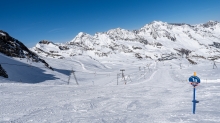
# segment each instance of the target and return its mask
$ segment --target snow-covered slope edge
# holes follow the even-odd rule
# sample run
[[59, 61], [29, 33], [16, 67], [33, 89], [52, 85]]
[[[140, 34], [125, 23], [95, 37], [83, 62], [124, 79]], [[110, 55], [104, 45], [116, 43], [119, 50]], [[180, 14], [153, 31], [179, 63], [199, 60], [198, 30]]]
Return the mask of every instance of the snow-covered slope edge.
[[0, 53], [2, 53], [10, 57], [24, 58], [28, 60], [32, 60], [34, 62], [40, 62], [42, 63], [47, 67], [53, 70], [53, 68], [41, 58], [36, 54], [28, 49], [23, 43], [16, 39], [10, 36], [7, 32], [0, 30]]
[[[61, 74], [59, 72], [51, 71], [54, 70], [48, 63], [35, 53], [31, 51], [21, 42], [14, 38], [10, 36], [7, 32], [0, 30], [0, 78], [0, 82], [11, 82], [32, 83], [38, 83], [57, 79], [59, 78], [54, 76]], [[62, 84], [62, 82], [58, 81], [59, 84]], [[7, 79], [3, 79], [4, 76]]]

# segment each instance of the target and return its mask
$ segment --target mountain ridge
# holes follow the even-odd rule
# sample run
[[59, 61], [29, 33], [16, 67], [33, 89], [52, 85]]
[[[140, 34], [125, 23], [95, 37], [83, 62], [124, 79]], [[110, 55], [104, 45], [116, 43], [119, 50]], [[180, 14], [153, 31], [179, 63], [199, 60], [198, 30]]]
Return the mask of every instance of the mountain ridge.
[[41, 58], [35, 53], [28, 49], [23, 43], [16, 39], [12, 37], [6, 32], [2, 30], [0, 30], [0, 53], [1, 53], [9, 57], [16, 57], [22, 59], [22, 58], [26, 58], [28, 60], [32, 60], [34, 62], [40, 62], [42, 63], [47, 67], [52, 70], [54, 69], [46, 62], [46, 61]]
[[106, 32], [98, 32], [93, 35], [81, 32], [77, 35], [70, 42], [55, 44], [57, 43], [46, 44], [38, 43], [35, 47], [31, 48], [31, 50], [43, 56], [58, 58], [70, 57], [74, 55], [88, 55], [92, 57], [97, 59], [103, 57], [113, 57], [117, 54], [124, 55], [132, 57], [136, 57], [139, 59], [146, 58], [150, 58], [155, 60], [159, 60], [166, 54], [174, 54], [173, 59], [182, 54], [181, 51], [191, 51], [187, 56], [191, 57], [196, 56], [202, 56], [207, 59], [219, 59], [218, 48], [218, 43], [220, 43], [220, 23], [217, 21], [210, 21], [206, 23], [202, 24], [193, 25], [182, 23], [168, 23], [160, 21], [154, 21], [150, 23], [137, 30], [128, 30], [120, 28], [111, 29]]

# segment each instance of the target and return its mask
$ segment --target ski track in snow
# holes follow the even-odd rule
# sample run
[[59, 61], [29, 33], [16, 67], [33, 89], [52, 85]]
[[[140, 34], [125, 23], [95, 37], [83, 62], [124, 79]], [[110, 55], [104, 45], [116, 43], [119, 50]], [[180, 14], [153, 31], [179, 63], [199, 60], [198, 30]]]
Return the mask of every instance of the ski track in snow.
[[87, 70], [84, 66], [84, 64], [83, 64], [79, 61], [74, 60], [71, 58], [72, 61], [79, 63], [82, 67], [83, 70]]
[[[220, 109], [218, 105], [220, 93], [219, 92], [220, 83], [201, 83], [201, 85], [197, 87], [197, 99], [201, 102], [197, 104], [196, 114], [192, 115], [192, 89], [193, 89], [187, 80], [190, 74], [192, 74], [191, 66], [179, 69], [177, 63], [172, 61], [163, 63], [155, 63], [155, 65], [151, 66], [152, 70], [144, 73], [143, 68], [138, 71], [141, 61], [130, 65], [132, 64], [118, 63], [116, 64], [106, 63], [106, 65], [111, 67], [112, 71], [107, 70], [105, 71], [99, 71], [99, 73], [106, 73], [111, 72], [110, 76], [108, 75], [100, 75], [76, 73], [79, 81], [79, 86], [73, 84], [75, 80], [71, 80], [70, 85], [57, 85], [49, 84], [49, 82], [36, 84], [12, 83], [0, 83], [0, 122], [11, 123], [46, 123], [51, 122], [98, 123], [142, 123], [146, 122], [167, 123], [175, 123], [179, 122], [190, 123], [206, 123], [211, 122], [216, 123], [220, 122], [219, 116], [220, 114]], [[125, 74], [126, 76], [130, 75], [131, 81], [126, 80], [128, 84], [124, 85], [124, 81], [120, 79], [119, 85], [116, 85], [116, 71], [120, 72], [117, 68], [122, 65], [126, 69]], [[72, 63], [72, 61], [70, 64], [77, 68], [77, 64], [80, 63], [80, 66], [87, 67], [83, 62]], [[59, 69], [66, 63], [55, 66], [56, 62], [50, 63]], [[193, 69], [202, 72], [201, 67], [205, 68], [201, 65]], [[61, 79], [65, 80], [67, 76], [63, 76]], [[5, 79], [0, 78], [0, 81], [5, 81]], [[173, 64], [172, 69], [170, 68], [170, 64]], [[90, 82], [94, 80], [94, 85]], [[68, 64], [65, 68], [68, 69]], [[207, 71], [212, 69], [206, 69]]]

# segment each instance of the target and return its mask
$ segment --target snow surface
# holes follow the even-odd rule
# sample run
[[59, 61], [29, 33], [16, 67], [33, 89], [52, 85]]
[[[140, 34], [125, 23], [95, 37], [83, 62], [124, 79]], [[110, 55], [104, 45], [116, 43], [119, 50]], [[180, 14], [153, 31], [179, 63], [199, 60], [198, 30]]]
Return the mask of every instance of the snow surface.
[[[185, 59], [179, 58], [175, 60], [156, 62], [153, 60], [138, 60], [133, 57], [123, 57], [123, 55], [117, 57], [101, 59], [96, 60], [86, 55], [76, 56], [64, 59], [43, 58], [56, 70], [52, 71], [44, 67], [39, 63], [33, 63], [24, 59], [14, 59], [0, 54], [0, 63], [17, 64], [15, 65], [1, 64], [9, 75], [9, 79], [0, 77], [0, 122], [27, 123], [31, 122], [38, 123], [58, 122], [101, 123], [142, 123], [146, 122], [169, 123], [173, 122], [178, 123], [184, 122], [185, 123], [220, 123], [220, 109], [219, 105], [220, 99], [220, 84], [219, 69], [212, 69], [213, 62], [204, 60], [198, 58], [197, 65], [192, 65]], [[195, 70], [197, 72], [197, 76], [201, 78], [201, 83], [197, 88], [196, 99], [200, 101], [197, 105], [196, 114], [192, 114], [192, 93], [193, 89], [188, 80]], [[70, 76], [70, 83], [68, 86], [68, 80], [71, 70], [76, 71], [75, 74], [79, 84], [77, 86], [73, 75]], [[120, 69], [125, 69], [124, 73], [126, 81], [126, 86], [124, 80], [120, 74], [117, 86], [117, 74], [121, 73]], [[31, 67], [23, 66], [15, 66], [18, 65], [31, 65]], [[180, 70], [180, 62], [182, 66]], [[218, 67], [220, 63], [216, 63]]]

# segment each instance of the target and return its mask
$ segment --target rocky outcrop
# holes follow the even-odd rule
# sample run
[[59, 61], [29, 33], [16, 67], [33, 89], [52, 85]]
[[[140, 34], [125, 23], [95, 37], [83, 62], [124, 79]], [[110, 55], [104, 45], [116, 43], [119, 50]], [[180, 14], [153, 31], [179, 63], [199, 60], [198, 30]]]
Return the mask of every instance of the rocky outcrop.
[[[35, 53], [29, 50], [23, 43], [16, 39], [10, 36], [7, 32], [0, 30], [0, 52], [8, 56], [13, 57], [23, 58], [32, 59], [32, 61], [36, 62], [40, 62], [44, 63], [47, 67], [53, 70], [52, 67], [50, 67], [48, 63], [46, 63], [43, 59], [39, 58], [39, 56]], [[48, 43], [46, 42], [41, 42], [44, 43]]]

